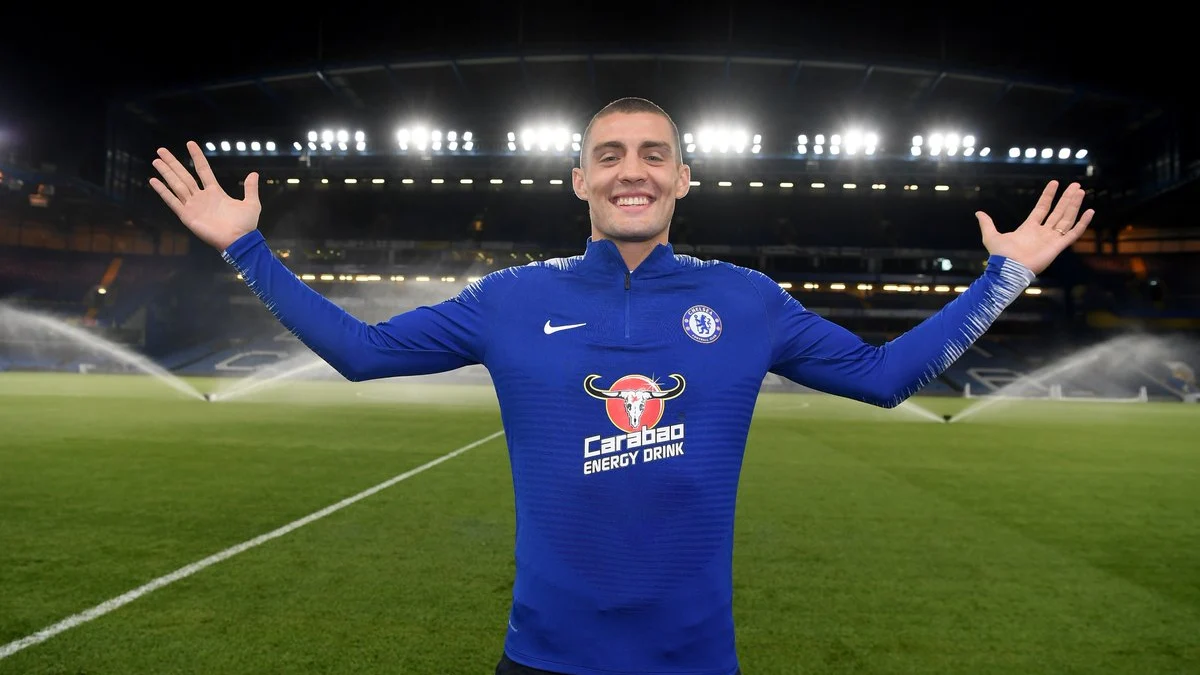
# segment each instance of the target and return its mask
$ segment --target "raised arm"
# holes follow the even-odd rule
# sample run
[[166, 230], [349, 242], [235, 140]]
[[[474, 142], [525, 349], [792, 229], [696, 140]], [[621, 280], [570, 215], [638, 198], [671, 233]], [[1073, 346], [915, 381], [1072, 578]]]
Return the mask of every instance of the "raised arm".
[[770, 371], [820, 391], [885, 407], [895, 407], [946, 370], [977, 340], [1059, 253], [1079, 238], [1093, 217], [1091, 209], [1076, 221], [1084, 192], [1076, 183], [1069, 186], [1052, 212], [1051, 207], [1058, 183], [1051, 181], [1027, 220], [1011, 233], [999, 234], [986, 213], [976, 213], [990, 255], [985, 273], [945, 307], [904, 334], [882, 346], [872, 346], [844, 328], [812, 312], [767, 277], [756, 272], [749, 273], [764, 299], [771, 329], [772, 359]]
[[258, 175], [250, 172], [245, 181], [245, 197], [238, 201], [222, 190], [198, 144], [187, 143], [200, 184], [168, 150], [160, 148], [153, 164], [163, 179], [152, 178], [149, 183], [187, 228], [219, 251], [225, 260], [240, 272], [251, 290], [288, 330], [347, 379], [357, 381], [387, 377], [441, 372], [486, 361], [486, 324], [490, 319], [490, 299], [499, 287], [511, 282], [512, 275], [496, 273], [466, 287], [455, 297], [438, 304], [416, 308], [374, 325], [356, 318], [306, 285], [274, 255], [257, 229], [261, 208], [258, 196]]

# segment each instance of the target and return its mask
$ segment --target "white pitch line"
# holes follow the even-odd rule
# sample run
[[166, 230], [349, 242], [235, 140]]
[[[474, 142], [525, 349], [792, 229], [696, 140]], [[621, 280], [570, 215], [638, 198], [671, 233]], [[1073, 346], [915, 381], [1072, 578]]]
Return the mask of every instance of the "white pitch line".
[[149, 593], [257, 546], [279, 537], [337, 511], [500, 436], [505, 432], [500, 430], [420, 466], [396, 476], [386, 481], [277, 529], [234, 546], [151, 581], [146, 584], [58, 622], [35, 633], [0, 647], [0, 660], [8, 657], [24, 649], [45, 641], [61, 633], [107, 614]]

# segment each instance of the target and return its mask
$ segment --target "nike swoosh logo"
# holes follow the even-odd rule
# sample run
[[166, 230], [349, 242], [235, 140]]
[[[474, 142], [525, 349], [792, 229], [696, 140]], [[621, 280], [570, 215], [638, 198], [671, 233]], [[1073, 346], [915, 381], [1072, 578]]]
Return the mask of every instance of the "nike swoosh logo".
[[573, 324], [558, 326], [552, 326], [549, 319], [544, 326], [544, 334], [549, 335], [561, 331], [581, 327], [587, 325], [584, 323]]

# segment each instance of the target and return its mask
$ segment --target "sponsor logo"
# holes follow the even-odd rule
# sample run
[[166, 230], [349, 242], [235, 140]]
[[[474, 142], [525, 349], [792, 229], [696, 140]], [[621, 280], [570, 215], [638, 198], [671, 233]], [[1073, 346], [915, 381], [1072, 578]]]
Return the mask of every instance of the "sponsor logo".
[[609, 421], [623, 433], [609, 436], [597, 435], [589, 436], [583, 440], [584, 474], [592, 474], [683, 455], [684, 423], [658, 427], [665, 411], [666, 402], [681, 395], [686, 387], [686, 381], [681, 374], [672, 374], [673, 386], [664, 388], [652, 379], [642, 375], [626, 375], [617, 379], [606, 389], [596, 385], [601, 375], [591, 374], [584, 379], [584, 389], [587, 394], [604, 402]]
[[598, 388], [595, 383], [602, 376], [593, 374], [584, 379], [584, 389], [590, 396], [604, 401], [609, 418], [615, 426], [627, 432], [638, 431], [644, 427], [654, 428], [661, 419], [665, 408], [665, 401], [678, 397], [685, 390], [686, 382], [682, 375], [674, 374], [670, 377], [676, 381], [676, 385], [664, 391], [654, 380], [642, 375], [627, 375], [618, 379], [607, 389]]

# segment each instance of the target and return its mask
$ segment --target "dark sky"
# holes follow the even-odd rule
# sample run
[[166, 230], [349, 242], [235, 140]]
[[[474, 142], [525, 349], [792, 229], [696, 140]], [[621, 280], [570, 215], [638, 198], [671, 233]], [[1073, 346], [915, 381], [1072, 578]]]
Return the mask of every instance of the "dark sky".
[[814, 57], [909, 60], [1015, 71], [1161, 97], [1179, 98], [1187, 93], [1179, 87], [1185, 63], [1196, 64], [1183, 17], [1146, 3], [1113, 5], [1110, 12], [1096, 3], [1027, 2], [958, 4], [824, 2], [797, 9], [779, 10], [788, 3], [749, 1], [732, 3], [458, 2], [424, 15], [426, 3], [390, 3], [389, 8], [350, 8], [347, 3], [314, 3], [312, 13], [285, 5], [264, 6], [259, 12], [241, 4], [224, 11], [206, 6], [147, 5], [145, 10], [127, 11], [112, 4], [39, 14], [31, 4], [8, 10], [0, 44], [0, 151], [16, 137], [65, 169], [96, 164], [102, 151], [105, 101], [117, 92], [146, 90], [298, 65], [318, 59], [344, 60], [416, 53], [448, 54], [556, 42], [577, 50], [582, 43], [597, 42], [635, 47], [641, 44], [731, 44], [737, 49], [773, 48], [799, 51]]

